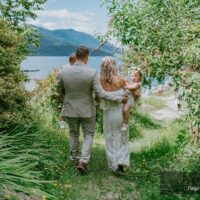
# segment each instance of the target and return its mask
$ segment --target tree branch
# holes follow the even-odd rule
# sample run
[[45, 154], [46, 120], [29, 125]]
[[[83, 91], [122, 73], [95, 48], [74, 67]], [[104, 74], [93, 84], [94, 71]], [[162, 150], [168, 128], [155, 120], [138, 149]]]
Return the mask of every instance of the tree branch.
[[93, 49], [92, 48], [92, 52], [99, 50], [101, 47], [107, 43], [107, 40], [101, 43], [100, 44], [100, 45]]

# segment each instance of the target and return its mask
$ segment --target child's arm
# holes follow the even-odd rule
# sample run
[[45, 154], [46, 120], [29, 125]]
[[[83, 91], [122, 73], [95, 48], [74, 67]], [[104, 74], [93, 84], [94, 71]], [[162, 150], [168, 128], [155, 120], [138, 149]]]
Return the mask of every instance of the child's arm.
[[125, 89], [131, 90], [132, 91], [136, 90], [140, 88], [140, 84], [139, 83], [136, 83], [132, 84], [127, 84], [125, 87]]

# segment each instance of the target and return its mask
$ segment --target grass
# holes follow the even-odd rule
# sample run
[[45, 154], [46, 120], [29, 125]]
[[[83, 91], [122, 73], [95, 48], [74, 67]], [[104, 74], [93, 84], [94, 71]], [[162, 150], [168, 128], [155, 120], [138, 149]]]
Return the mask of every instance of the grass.
[[[159, 182], [160, 170], [164, 168], [170, 168], [174, 162], [177, 163], [177, 169], [181, 169], [182, 161], [176, 162], [177, 158], [183, 157], [179, 147], [187, 139], [185, 138], [181, 141], [177, 142], [177, 137], [185, 131], [185, 126], [183, 122], [179, 121], [166, 123], [152, 119], [148, 113], [140, 110], [132, 110], [129, 129], [130, 129], [130, 148], [131, 152], [130, 163], [131, 161], [130, 171], [124, 176], [117, 176], [109, 170], [106, 157], [104, 143], [104, 138], [102, 132], [102, 112], [98, 113], [97, 118], [97, 130], [94, 141], [92, 150], [92, 154], [89, 166], [90, 173], [86, 176], [81, 176], [70, 162], [69, 157], [68, 130], [62, 131], [58, 129], [58, 125], [57, 117], [48, 102], [42, 102], [45, 109], [42, 107], [40, 112], [42, 117], [44, 129], [51, 129], [56, 136], [55, 144], [65, 159], [63, 162], [63, 168], [57, 177], [55, 186], [57, 189], [57, 199], [62, 200], [122, 200], [120, 199], [129, 200], [152, 200], [183, 199], [188, 198], [181, 195], [173, 196], [160, 196], [160, 184]], [[166, 106], [164, 102], [157, 101], [157, 99], [152, 98], [147, 102], [151, 102], [152, 109], [160, 109]], [[42, 100], [39, 98], [40, 104]], [[192, 164], [188, 167], [191, 168]]]
[[163, 91], [159, 93], [160, 92], [156, 92], [155, 94], [155, 91], [153, 95], [158, 96], [166, 97], [170, 96], [175, 95], [175, 92], [173, 88], [171, 87], [170, 89], [170, 86], [167, 86]]
[[156, 110], [165, 108], [166, 106], [165, 102], [161, 99], [159, 99], [154, 96], [150, 96], [147, 98], [143, 99], [143, 103], [147, 105], [152, 107], [152, 109], [156, 109]]
[[[131, 146], [134, 147], [138, 139], [140, 146], [139, 148], [131, 148], [131, 165], [129, 173], [124, 176], [116, 176], [108, 169], [104, 145], [104, 139], [102, 134], [96, 133], [92, 151], [92, 155], [89, 167], [90, 173], [86, 176], [80, 176], [79, 174], [69, 160], [68, 131], [60, 131], [57, 126], [53, 131], [57, 138], [55, 142], [65, 158], [63, 162], [63, 169], [58, 176], [56, 184], [54, 185], [58, 192], [57, 195], [57, 199], [62, 200], [62, 199], [77, 200], [81, 199], [86, 200], [109, 200], [125, 199], [129, 200], [136, 199], [140, 200], [147, 199], [183, 199], [186, 197], [174, 197], [160, 196], [159, 179], [160, 170], [171, 166], [169, 165], [174, 162], [174, 155], [180, 155], [177, 146], [177, 137], [185, 128], [183, 123], [179, 121], [167, 125], [154, 124], [151, 119], [149, 124], [146, 117], [143, 125], [142, 120], [144, 116], [137, 119], [140, 121], [140, 131], [142, 131], [139, 138], [135, 138], [135, 140], [131, 141]], [[139, 111], [137, 115], [140, 115]]]
[[[50, 198], [54, 196], [42, 188], [44, 183], [48, 184], [48, 182], [45, 178], [42, 170], [40, 170], [41, 166], [46, 164], [46, 162], [53, 164], [49, 159], [51, 156], [51, 151], [47, 151], [48, 147], [47, 143], [39, 132], [35, 132], [33, 129], [34, 126], [30, 126], [26, 127], [19, 125], [13, 129], [9, 130], [6, 132], [1, 132], [0, 135], [0, 184], [0, 198], [5, 198], [6, 196], [10, 196], [10, 199], [14, 194], [15, 198], [26, 195], [32, 195], [39, 198], [44, 195]], [[18, 192], [19, 196], [16, 195]]]
[[[47, 150], [54, 150], [43, 157], [36, 156], [35, 160], [40, 163], [29, 168], [27, 163], [27, 171], [24, 172], [26, 178], [26, 173], [30, 175], [29, 179], [34, 180], [33, 174], [33, 169], [40, 173], [40, 177], [44, 178], [47, 181], [53, 181], [52, 183], [46, 184], [41, 182], [31, 183], [28, 182], [21, 184], [18, 178], [18, 185], [25, 187], [30, 188], [30, 184], [33, 189], [38, 183], [40, 191], [54, 196], [47, 199], [54, 200], [119, 200], [170, 200], [189, 199], [189, 195], [160, 195], [160, 172], [162, 169], [190, 170], [200, 170], [198, 146], [194, 147], [194, 144], [189, 143], [190, 139], [183, 122], [178, 120], [174, 122], [165, 122], [152, 119], [149, 114], [143, 110], [139, 110], [133, 109], [130, 118], [130, 149], [131, 153], [130, 160], [130, 168], [127, 174], [123, 176], [118, 176], [109, 170], [106, 157], [104, 143], [104, 137], [102, 133], [102, 113], [99, 112], [97, 118], [97, 131], [94, 140], [91, 159], [89, 165], [89, 174], [85, 176], [80, 175], [69, 160], [69, 136], [68, 129], [60, 130], [58, 126], [58, 113], [52, 106], [51, 97], [51, 89], [48, 84], [44, 85], [37, 91], [31, 102], [34, 106], [35, 120], [37, 123], [37, 127], [33, 132], [38, 133], [47, 142], [48, 148], [43, 148]], [[10, 189], [12, 193], [19, 197], [25, 194], [29, 195], [24, 187], [22, 192]], [[161, 109], [164, 105], [163, 101], [159, 106], [151, 98], [150, 102], [154, 109]], [[23, 143], [30, 145], [31, 140], [27, 139], [23, 139]], [[191, 198], [198, 200], [200, 197], [196, 195]], [[45, 158], [41, 163], [37, 158]], [[5, 194], [4, 198], [7, 193], [4, 187]], [[83, 136], [81, 136], [81, 141], [83, 140]], [[192, 148], [192, 155], [190, 145]], [[21, 166], [16, 165], [17, 168]]]
[[180, 123], [179, 122], [175, 122], [173, 123], [160, 125], [160, 128], [154, 128], [148, 129], [150, 128], [144, 128], [140, 130], [140, 133], [141, 137], [139, 138], [134, 139], [130, 145], [131, 149], [131, 151], [138, 152], [144, 149], [150, 149], [159, 142], [166, 140], [173, 144], [176, 141], [177, 133], [179, 133], [181, 129]]
[[138, 109], [133, 108], [130, 113], [129, 128], [129, 135], [130, 140], [135, 140], [137, 138], [141, 138], [142, 134], [142, 130], [145, 129], [155, 130], [161, 127], [161, 125], [158, 121], [154, 120], [150, 117], [148, 113], [139, 111]]
[[[158, 143], [149, 149], [144, 149], [140, 152], [132, 153], [131, 158], [133, 168], [132, 169], [132, 173], [129, 174], [133, 178], [137, 180], [138, 187], [140, 188], [140, 195], [141, 193], [140, 199], [145, 200], [153, 199], [158, 200], [176, 200], [182, 199], [180, 200], [189, 199], [199, 199], [200, 197], [199, 195], [183, 195], [179, 194], [169, 195], [160, 195], [160, 172], [165, 169], [173, 171], [176, 170], [181, 172], [183, 166], [185, 162], [180, 161], [179, 159], [184, 157], [181, 152], [183, 150], [178, 147], [180, 146], [170, 144], [168, 141], [164, 140], [164, 141]], [[190, 166], [186, 164], [190, 170], [193, 165], [191, 164]], [[186, 160], [191, 161], [194, 159], [188, 158]], [[198, 172], [199, 168], [194, 170]], [[174, 163], [176, 163], [176, 167], [175, 169]], [[197, 162], [199, 163], [199, 159]], [[184, 170], [187, 171], [189, 170]]]
[[[124, 176], [117, 176], [108, 169], [104, 145], [104, 139], [102, 134], [97, 133], [94, 141], [91, 160], [89, 166], [90, 173], [86, 176], [79, 175], [74, 167], [71, 163], [68, 157], [69, 156], [68, 145], [68, 140], [62, 139], [62, 135], [59, 135], [60, 137], [59, 147], [65, 156], [66, 160], [63, 164], [63, 170], [57, 178], [56, 186], [57, 190], [62, 192], [56, 197], [60, 200], [64, 199], [77, 200], [81, 199], [86, 200], [116, 200], [120, 199], [133, 200], [131, 199], [143, 200], [156, 199], [160, 200], [175, 199], [186, 199], [189, 197], [180, 195], [178, 196], [172, 196], [160, 195], [160, 171], [165, 168], [169, 169], [173, 169], [172, 163], [176, 162], [177, 166], [179, 170], [184, 163], [181, 162], [177, 163], [177, 158], [182, 157], [179, 147], [183, 142], [177, 142], [178, 135], [182, 133], [185, 127], [183, 123], [179, 121], [169, 125], [164, 131], [163, 127], [155, 129], [163, 131], [159, 137], [155, 137], [153, 142], [148, 145], [147, 144], [151, 138], [151, 133], [145, 132], [137, 140], [147, 137], [146, 142], [140, 142], [141, 148], [139, 149], [131, 149], [131, 162], [130, 171]], [[135, 141], [131, 141], [131, 146], [134, 146]], [[67, 135], [67, 129], [65, 134]], [[160, 134], [158, 132], [154, 134]]]

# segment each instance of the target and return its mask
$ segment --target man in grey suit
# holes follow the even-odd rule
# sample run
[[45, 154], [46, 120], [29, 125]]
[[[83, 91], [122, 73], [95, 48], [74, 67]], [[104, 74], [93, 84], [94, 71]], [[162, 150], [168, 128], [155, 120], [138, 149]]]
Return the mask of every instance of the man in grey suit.
[[[64, 96], [63, 107], [61, 113], [67, 120], [69, 128], [70, 134], [70, 152], [72, 161], [76, 164], [77, 168], [82, 174], [87, 173], [87, 163], [89, 162], [94, 133], [95, 133], [95, 121], [96, 113], [93, 95], [95, 91], [100, 98], [102, 98], [124, 103], [127, 102], [127, 96], [113, 96], [112, 92], [108, 92], [104, 91], [99, 81], [99, 77], [96, 71], [87, 65], [89, 54], [89, 50], [84, 46], [79, 46], [76, 51], [77, 62], [72, 66], [67, 65], [61, 72], [58, 81], [58, 92], [60, 93], [64, 92]], [[82, 145], [82, 149], [81, 158], [79, 159], [78, 155], [79, 137], [80, 133], [79, 130], [81, 124], [84, 136], [84, 140]]]

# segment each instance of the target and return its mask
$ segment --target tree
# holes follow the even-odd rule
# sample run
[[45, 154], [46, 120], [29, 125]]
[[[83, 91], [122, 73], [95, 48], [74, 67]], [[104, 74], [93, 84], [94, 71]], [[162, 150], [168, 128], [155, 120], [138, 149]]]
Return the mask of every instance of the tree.
[[110, 18], [110, 33], [120, 41], [124, 45], [128, 46], [128, 49], [122, 58], [126, 66], [133, 64], [141, 66], [147, 79], [146, 80], [156, 79], [159, 81], [163, 81], [166, 76], [171, 76], [173, 79], [175, 84], [182, 92], [182, 97], [187, 103], [189, 111], [187, 116], [194, 126], [200, 128], [200, 80], [199, 76], [200, 68], [200, 26], [199, 22], [200, 16], [200, 1], [196, 0], [140, 0], [136, 1], [128, 0], [103, 0], [107, 5]]
[[32, 29], [31, 27], [26, 24], [26, 20], [31, 18], [33, 19], [37, 18], [36, 11], [43, 9], [41, 5], [45, 3], [48, 0], [0, 0], [0, 18], [7, 21], [11, 25], [12, 29], [20, 33], [23, 32], [24, 36], [28, 42], [30, 44], [24, 48], [25, 52], [23, 52], [27, 55], [31, 54], [30, 53], [30, 48], [29, 48], [31, 45], [36, 46], [40, 45], [39, 44], [39, 38], [36, 30]]
[[0, 0], [0, 16], [10, 22], [13, 26], [18, 27], [24, 25], [25, 21], [26, 23], [27, 18], [36, 18], [35, 10], [42, 10], [41, 5], [45, 3], [47, 1], [45, 0]]
[[27, 107], [27, 100], [29, 96], [27, 91], [25, 91], [24, 82], [27, 78], [25, 74], [21, 71], [20, 66], [21, 62], [30, 54], [30, 45], [38, 45], [38, 37], [36, 32], [32, 29], [26, 25], [27, 18], [36, 18], [35, 10], [41, 9], [41, 4], [45, 2], [45, 0], [0, 0], [0, 114], [0, 129], [7, 127], [10, 123], [18, 121], [19, 122], [21, 120], [23, 111], [27, 112], [26, 111]]

